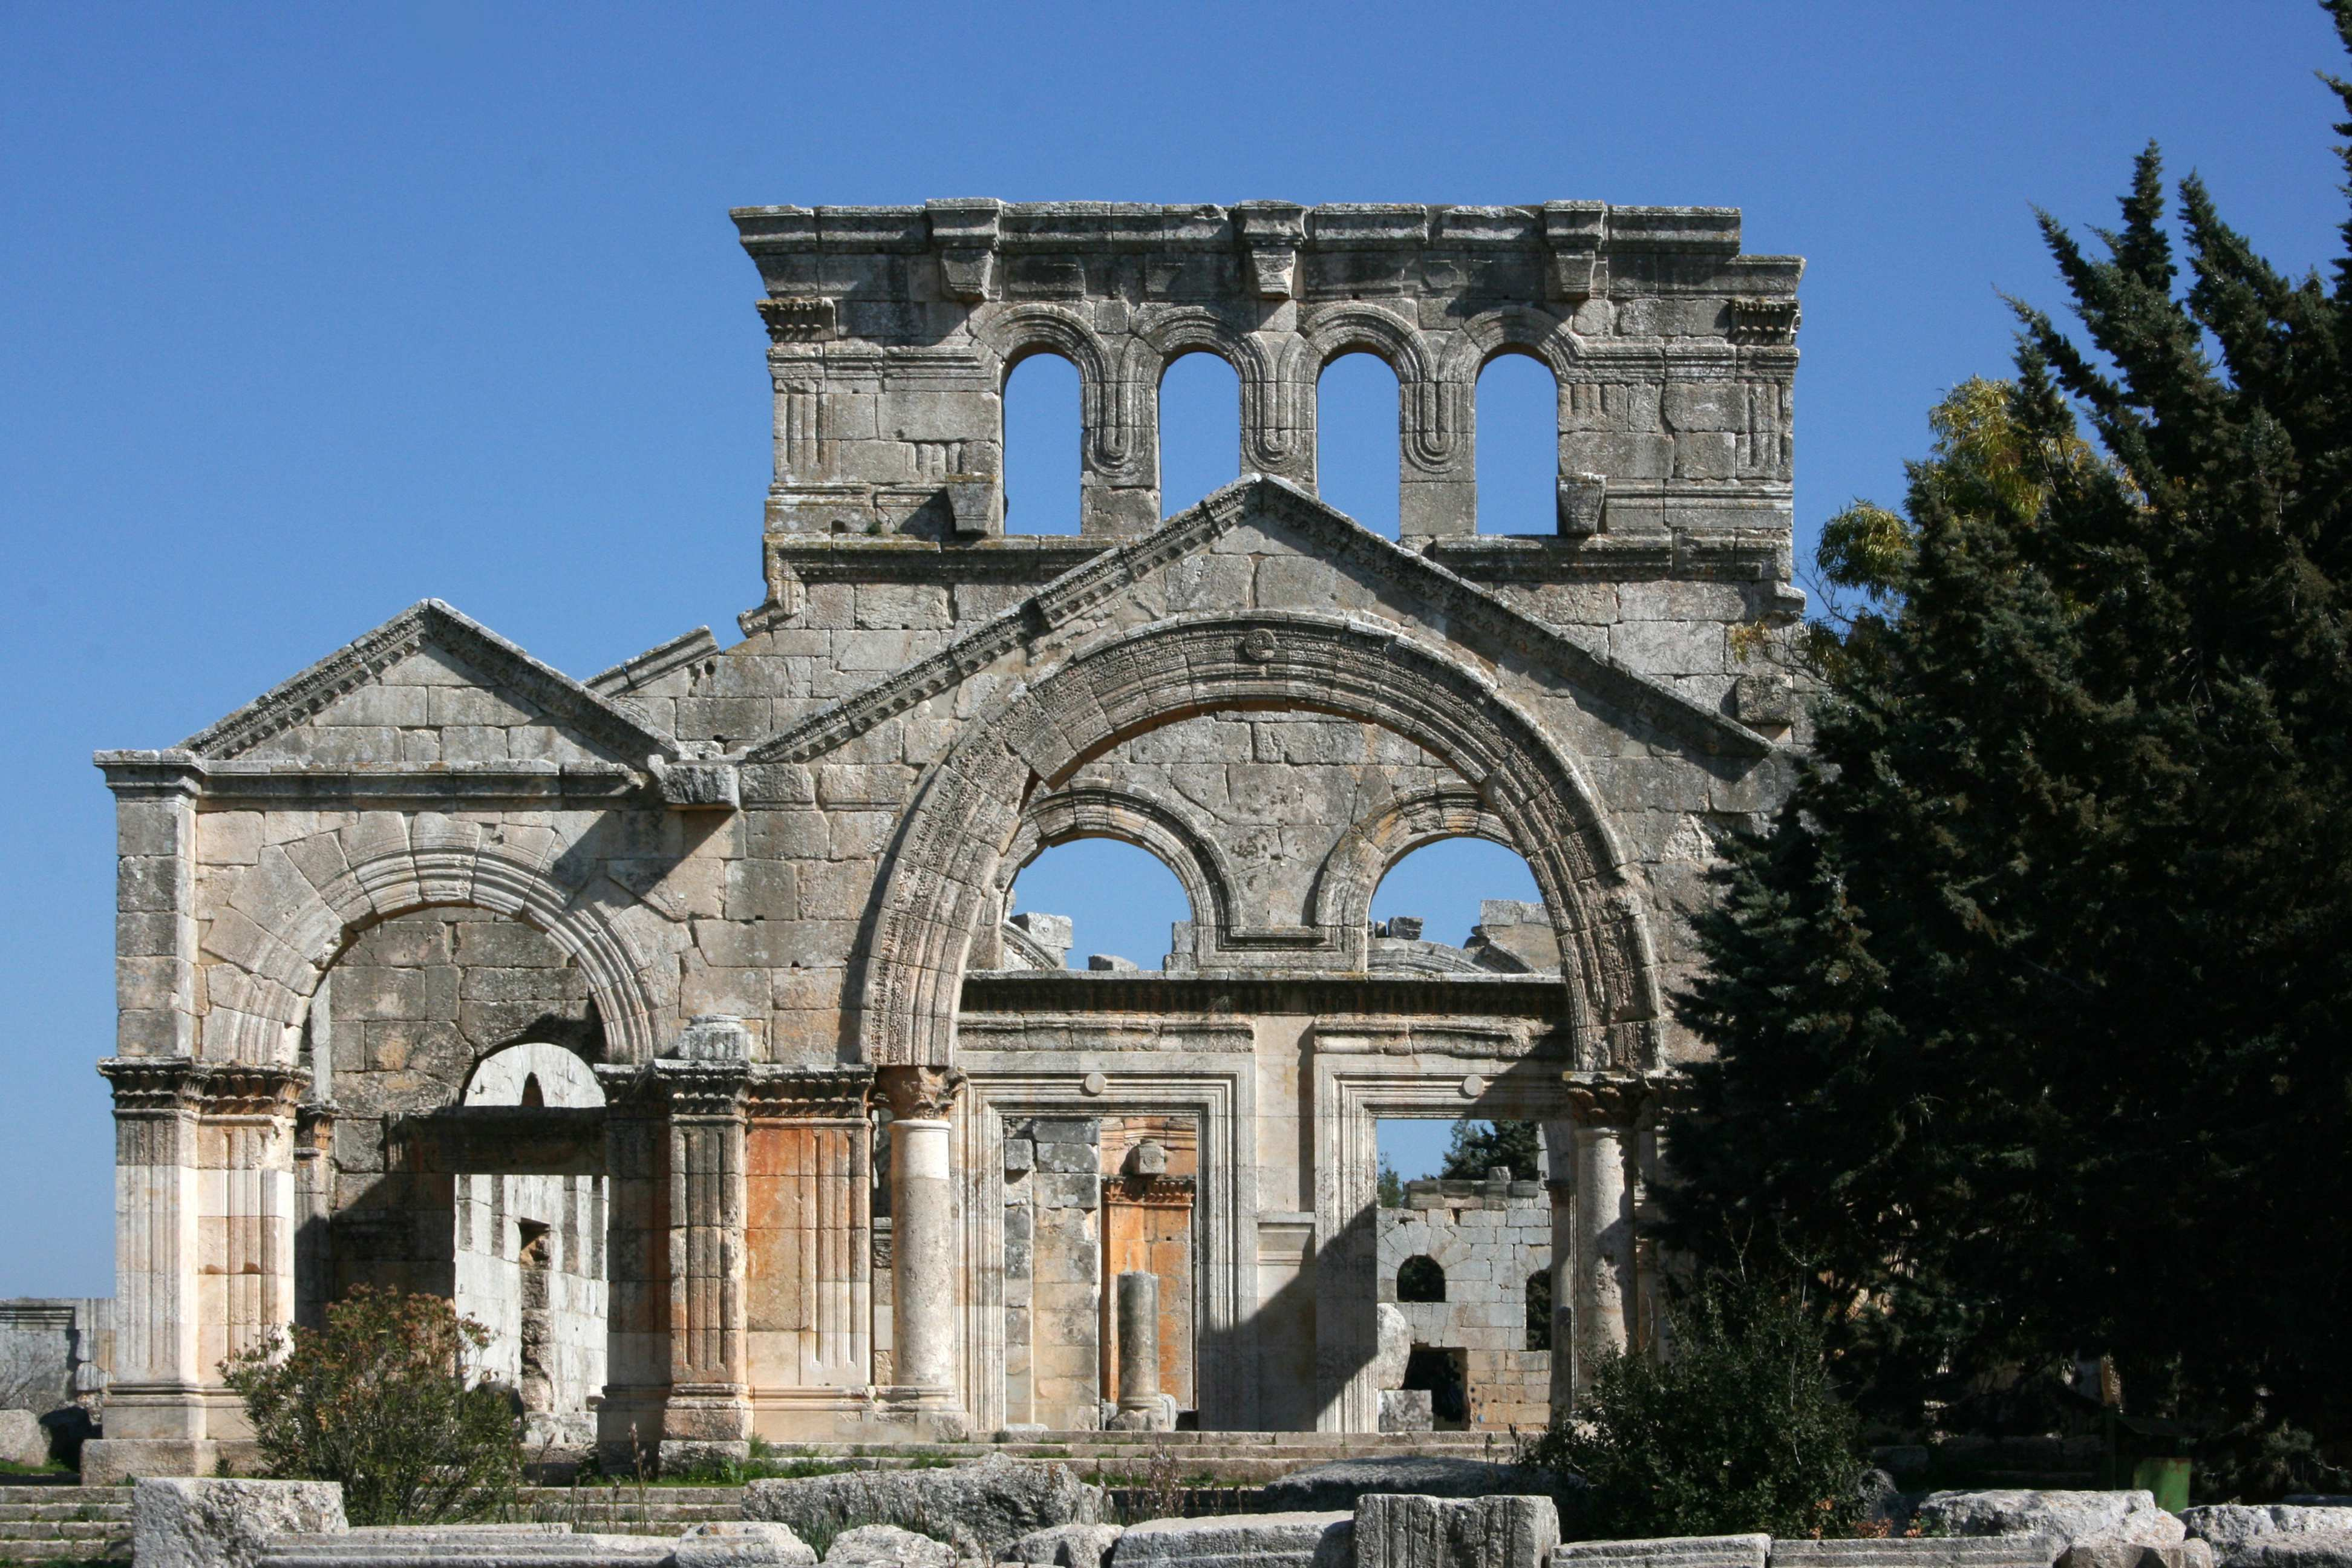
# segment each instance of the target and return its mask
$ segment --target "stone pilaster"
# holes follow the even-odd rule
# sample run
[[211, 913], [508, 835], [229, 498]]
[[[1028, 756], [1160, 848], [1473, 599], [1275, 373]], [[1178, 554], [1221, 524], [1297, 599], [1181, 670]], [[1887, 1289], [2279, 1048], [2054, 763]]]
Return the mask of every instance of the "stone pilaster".
[[746, 1455], [750, 1428], [745, 1301], [745, 1089], [750, 1068], [741, 1061], [663, 1061], [654, 1068], [667, 1106], [670, 1386], [662, 1424], [661, 1459], [666, 1466], [719, 1453]]
[[961, 1315], [956, 1274], [957, 1244], [950, 1116], [964, 1079], [951, 1068], [887, 1066], [877, 1070], [876, 1089], [890, 1109], [891, 1186], [893, 1224], [893, 1385], [887, 1392], [892, 1403], [919, 1411], [953, 1412], [960, 1408], [956, 1350]]
[[186, 1058], [113, 1058], [99, 1065], [113, 1089], [117, 1141], [117, 1327], [105, 1439], [85, 1445], [84, 1475], [110, 1480], [127, 1475], [209, 1474], [216, 1466], [216, 1448], [207, 1440], [197, 1312], [201, 1187], [198, 1145], [201, 1068]]
[[1573, 1311], [1576, 1331], [1574, 1387], [1579, 1394], [1589, 1389], [1592, 1366], [1604, 1356], [1629, 1349], [1629, 1310], [1637, 1306], [1633, 1186], [1630, 1178], [1637, 1117], [1645, 1089], [1638, 1080], [1602, 1079], [1571, 1083], [1569, 1089], [1575, 1122]]
[[865, 1068], [754, 1068], [747, 1090], [746, 1168], [746, 1308], [750, 1380], [754, 1389], [813, 1404], [814, 1390], [841, 1390], [842, 1399], [862, 1402], [872, 1378], [872, 1129], [867, 1099], [872, 1075]]
[[[295, 1143], [296, 1104], [307, 1076], [289, 1066], [220, 1065], [201, 1072], [197, 1148], [200, 1171], [199, 1264], [197, 1306], [201, 1326], [197, 1358], [207, 1383], [216, 1383], [219, 1363], [266, 1344], [294, 1321], [297, 1205]], [[231, 1423], [243, 1434], [242, 1410], [231, 1402]]]

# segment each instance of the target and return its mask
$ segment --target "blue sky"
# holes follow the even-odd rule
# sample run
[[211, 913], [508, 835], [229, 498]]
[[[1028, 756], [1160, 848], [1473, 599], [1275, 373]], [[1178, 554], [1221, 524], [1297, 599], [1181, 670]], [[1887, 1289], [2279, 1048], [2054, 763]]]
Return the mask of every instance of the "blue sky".
[[[0, 1295], [100, 1293], [110, 1287], [110, 1128], [94, 1062], [110, 1044], [110, 802], [87, 759], [97, 746], [169, 744], [421, 596], [441, 595], [560, 667], [583, 675], [700, 623], [720, 631], [759, 596], [757, 545], [769, 416], [752, 273], [724, 216], [731, 204], [905, 202], [974, 193], [1024, 199], [1703, 203], [1743, 205], [1748, 250], [1806, 255], [1796, 499], [1801, 533], [1857, 492], [1892, 500], [1940, 390], [2005, 364], [2011, 328], [1996, 289], [2058, 304], [2030, 205], [2079, 226], [2111, 222], [2131, 154], [2153, 136], [2275, 260], [2299, 268], [2330, 257], [2341, 205], [2318, 69], [2342, 65], [2319, 9], [2300, 0], [2154, 3], [1421, 5], [179, 6], [17, 4], [0, 19], [0, 536], [14, 586], [0, 627], [12, 759], [0, 779], [0, 965], [8, 1001], [0, 1044]], [[1327, 387], [1326, 493], [1368, 513], [1393, 489], [1376, 382]], [[1195, 359], [1171, 391], [1170, 492], [1217, 479], [1214, 369]], [[1015, 385], [1015, 425], [1050, 416], [1053, 389]]]

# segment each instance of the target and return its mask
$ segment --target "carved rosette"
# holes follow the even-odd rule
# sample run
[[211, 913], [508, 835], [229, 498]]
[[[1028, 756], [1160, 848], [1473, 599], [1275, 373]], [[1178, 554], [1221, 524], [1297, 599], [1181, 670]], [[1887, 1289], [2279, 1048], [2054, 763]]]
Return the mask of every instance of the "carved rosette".
[[947, 1120], [966, 1082], [964, 1075], [953, 1068], [917, 1066], [898, 1066], [879, 1068], [876, 1072], [875, 1095], [897, 1120]]

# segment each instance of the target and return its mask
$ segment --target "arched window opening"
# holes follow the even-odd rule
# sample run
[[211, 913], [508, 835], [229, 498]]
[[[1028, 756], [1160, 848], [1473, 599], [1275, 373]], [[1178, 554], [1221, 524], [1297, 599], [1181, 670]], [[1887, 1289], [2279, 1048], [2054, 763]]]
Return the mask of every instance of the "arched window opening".
[[1163, 515], [1171, 515], [1236, 479], [1240, 471], [1240, 381], [1233, 367], [1213, 353], [1195, 352], [1173, 360], [1163, 374], [1159, 395], [1160, 505]]
[[1487, 363], [1475, 384], [1477, 531], [1505, 534], [1549, 534], [1557, 532], [1558, 416], [1559, 389], [1554, 374], [1545, 363], [1524, 353], [1505, 352]]
[[533, 1072], [526, 1076], [518, 1100], [520, 1106], [525, 1108], [543, 1108], [546, 1104], [544, 1094], [537, 1074]]
[[1402, 857], [1383, 875], [1370, 903], [1370, 963], [1375, 972], [1532, 973], [1556, 971], [1559, 965], [1558, 939], [1528, 865], [1516, 851], [1483, 839], [1456, 837], [1425, 845]]
[[1386, 362], [1367, 351], [1339, 354], [1324, 367], [1317, 389], [1317, 491], [1325, 501], [1375, 531], [1392, 539], [1400, 533], [1400, 389], [1397, 376]]
[[1073, 534], [1078, 533], [1083, 419], [1079, 376], [1073, 363], [1056, 354], [1040, 352], [1021, 360], [1008, 374], [1003, 399], [1004, 529], [1008, 533]]
[[1552, 1347], [1552, 1280], [1550, 1268], [1538, 1270], [1528, 1277], [1526, 1287], [1525, 1328], [1526, 1334], [1525, 1348], [1530, 1351], [1549, 1351]]
[[1402, 1303], [1444, 1303], [1446, 1300], [1446, 1280], [1444, 1269], [1434, 1259], [1424, 1255], [1406, 1258], [1400, 1268], [1397, 1279], [1397, 1300]]
[[1011, 967], [1062, 967], [1084, 970], [1161, 969], [1171, 946], [1182, 949], [1176, 928], [1191, 921], [1194, 914], [1176, 874], [1150, 852], [1118, 839], [1084, 838], [1046, 848], [1019, 872], [1008, 905], [1004, 948], [1005, 962]]

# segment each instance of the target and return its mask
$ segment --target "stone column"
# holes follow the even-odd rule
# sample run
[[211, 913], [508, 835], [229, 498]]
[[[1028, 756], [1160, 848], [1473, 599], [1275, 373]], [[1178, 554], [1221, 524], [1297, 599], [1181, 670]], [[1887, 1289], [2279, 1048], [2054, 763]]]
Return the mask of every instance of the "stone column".
[[1117, 1275], [1117, 1341], [1118, 1362], [1118, 1394], [1120, 1426], [1133, 1430], [1159, 1430], [1160, 1411], [1158, 1278], [1150, 1272], [1129, 1271]]
[[1542, 1123], [1544, 1169], [1542, 1173], [1549, 1201], [1552, 1306], [1549, 1402], [1554, 1419], [1568, 1412], [1573, 1403], [1575, 1355], [1574, 1267], [1575, 1226], [1574, 1181], [1575, 1129], [1573, 1121], [1559, 1121]]
[[1592, 1079], [1570, 1084], [1569, 1091], [1575, 1118], [1575, 1247], [1572, 1309], [1576, 1329], [1574, 1386], [1579, 1394], [1590, 1388], [1592, 1365], [1601, 1357], [1628, 1349], [1628, 1309], [1638, 1300], [1634, 1279], [1634, 1228], [1628, 1169], [1643, 1087], [1633, 1079]]
[[745, 1091], [749, 1065], [740, 1058], [661, 1061], [655, 1068], [667, 1104], [670, 1385], [663, 1414], [659, 1458], [665, 1468], [712, 1457], [745, 1458], [751, 1435], [745, 1310]]
[[894, 1403], [948, 1411], [960, 1407], [955, 1350], [960, 1321], [956, 1273], [956, 1243], [950, 1113], [964, 1079], [950, 1068], [887, 1066], [877, 1070], [877, 1091], [892, 1111], [890, 1131], [893, 1256]]
[[[205, 1068], [201, 1079], [197, 1145], [199, 1163], [198, 1363], [209, 1382], [216, 1382], [219, 1363], [269, 1343], [295, 1316], [295, 1235], [297, 1210], [294, 1139], [297, 1101], [307, 1077], [292, 1066], [220, 1066]], [[242, 1409], [232, 1410], [231, 1430], [208, 1432], [216, 1438], [243, 1434]]]
[[84, 1445], [84, 1482], [100, 1485], [131, 1475], [203, 1475], [216, 1469], [217, 1447], [207, 1439], [196, 1300], [199, 1255], [200, 1178], [197, 1127], [202, 1070], [187, 1058], [111, 1058], [99, 1067], [112, 1087], [117, 1133], [117, 1326], [107, 1413], [107, 1437]]

